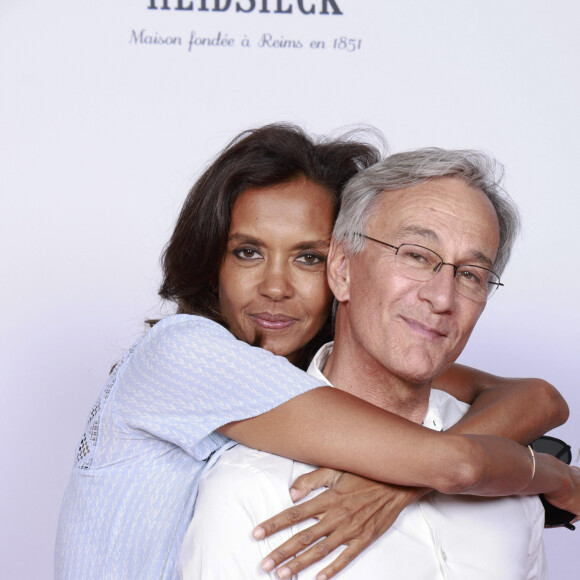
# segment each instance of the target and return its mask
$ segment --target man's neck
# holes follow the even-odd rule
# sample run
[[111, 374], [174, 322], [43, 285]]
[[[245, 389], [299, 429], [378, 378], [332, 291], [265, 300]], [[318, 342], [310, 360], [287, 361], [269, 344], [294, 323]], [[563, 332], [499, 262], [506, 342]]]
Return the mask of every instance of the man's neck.
[[381, 408], [408, 419], [416, 423], [422, 423], [428, 408], [431, 385], [427, 384], [416, 385], [394, 375], [365, 353], [358, 352], [349, 341], [341, 341], [339, 336], [322, 372], [333, 386], [347, 392]]

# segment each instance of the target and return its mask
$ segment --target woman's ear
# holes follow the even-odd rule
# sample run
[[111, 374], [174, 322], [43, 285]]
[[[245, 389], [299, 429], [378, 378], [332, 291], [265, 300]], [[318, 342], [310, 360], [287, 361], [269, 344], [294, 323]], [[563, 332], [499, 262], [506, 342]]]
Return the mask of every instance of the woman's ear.
[[349, 300], [350, 286], [350, 260], [348, 255], [344, 249], [344, 244], [338, 242], [332, 237], [330, 245], [327, 263], [327, 275], [330, 288], [338, 302], [344, 302]]

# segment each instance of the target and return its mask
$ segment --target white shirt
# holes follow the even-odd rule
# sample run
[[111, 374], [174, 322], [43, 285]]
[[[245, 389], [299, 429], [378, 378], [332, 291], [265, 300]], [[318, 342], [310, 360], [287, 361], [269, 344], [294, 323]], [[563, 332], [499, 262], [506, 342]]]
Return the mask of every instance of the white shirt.
[[[389, 530], [336, 577], [341, 580], [356, 580], [371, 578], [438, 580], [510, 580], [548, 578], [542, 539], [544, 513], [538, 497], [513, 497], [493, 499], [432, 493], [425, 498], [407, 507]], [[293, 505], [287, 491], [297, 476], [312, 470], [312, 466], [238, 445], [224, 453], [216, 465], [202, 477], [194, 517], [186, 534], [180, 555], [179, 570], [184, 580], [276, 579], [274, 573], [264, 573], [260, 567], [261, 560], [294, 534], [317, 522], [309, 520], [257, 543], [252, 536], [253, 528], [266, 519]], [[469, 406], [441, 391], [432, 390], [424, 425], [437, 430], [447, 429], [462, 417]], [[311, 580], [339, 554], [335, 552], [295, 576], [298, 580]], [[321, 372], [332, 347], [327, 345], [317, 352], [308, 373], [325, 380]]]

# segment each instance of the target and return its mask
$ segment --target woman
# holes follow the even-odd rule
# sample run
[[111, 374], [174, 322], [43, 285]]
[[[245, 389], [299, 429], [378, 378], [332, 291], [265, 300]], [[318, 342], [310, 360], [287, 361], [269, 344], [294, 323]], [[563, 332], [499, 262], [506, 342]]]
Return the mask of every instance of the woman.
[[[478, 446], [489, 462], [491, 478], [473, 485], [474, 493], [511, 493], [522, 490], [530, 478], [530, 458], [526, 450], [506, 440], [434, 434], [319, 383], [282, 358], [267, 351], [285, 355], [302, 367], [314, 349], [328, 338], [330, 297], [322, 271], [340, 189], [357, 170], [378, 160], [378, 152], [368, 145], [340, 140], [317, 145], [293, 127], [271, 126], [239, 136], [200, 177], [187, 198], [164, 256], [164, 280], [160, 294], [178, 304], [178, 313], [159, 322], [131, 348], [116, 367], [91, 414], [62, 507], [57, 538], [56, 578], [174, 578], [178, 549], [191, 516], [200, 474], [233, 435], [242, 443], [304, 461], [355, 471], [383, 482], [397, 469], [409, 475], [408, 481], [440, 489], [462, 484], [431, 466], [409, 466], [382, 449], [372, 466], [360, 466], [356, 450], [381, 447], [375, 443], [396, 436], [403, 442], [411, 431], [454, 461], [468, 461], [472, 446]], [[298, 213], [292, 215], [298, 231], [287, 235], [288, 252], [275, 254], [278, 272], [289, 270], [303, 292], [299, 308], [285, 275], [276, 274], [257, 304], [243, 301], [243, 285], [235, 281], [236, 274], [267, 251], [261, 240], [233, 231], [232, 211], [238, 201], [266, 188], [286, 191], [288, 200], [307, 192]], [[542, 382], [532, 382], [533, 396], [518, 396], [508, 392], [501, 410], [492, 404], [475, 405], [472, 420], [476, 431], [490, 416], [500, 432], [530, 440], [555, 424], [566, 410], [553, 404], [550, 420], [537, 420], [538, 415], [546, 416], [547, 404], [541, 403], [540, 411], [527, 413], [537, 425], [516, 432], [505, 418], [506, 408], [516, 408], [519, 419], [528, 399], [552, 400], [554, 392]], [[555, 469], [549, 458], [538, 458], [534, 492], [553, 490], [545, 482]], [[352, 447], [347, 449], [327, 436], [335, 432], [352, 433]], [[468, 401], [477, 389], [478, 374], [466, 388]], [[304, 214], [314, 228], [305, 230], [299, 221]], [[338, 429], [332, 418], [336, 412], [345, 415]], [[274, 308], [272, 304], [293, 303], [290, 311]], [[308, 444], [326, 435], [327, 446]], [[262, 349], [253, 348], [245, 342], [261, 344]], [[292, 203], [282, 211], [292, 212]]]

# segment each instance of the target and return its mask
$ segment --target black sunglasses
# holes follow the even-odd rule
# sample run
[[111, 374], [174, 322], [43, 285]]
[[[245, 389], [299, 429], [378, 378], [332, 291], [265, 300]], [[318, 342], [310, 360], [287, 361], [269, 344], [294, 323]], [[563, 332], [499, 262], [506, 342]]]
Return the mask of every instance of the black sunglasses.
[[[572, 459], [571, 447], [562, 440], [549, 436], [542, 436], [531, 443], [532, 449], [536, 452], [549, 454], [569, 465]], [[540, 498], [545, 510], [545, 528], [558, 527], [565, 527], [571, 530], [575, 530], [575, 526], [571, 522], [576, 516], [572, 513], [554, 506], [546, 500], [543, 494], [540, 494]]]

